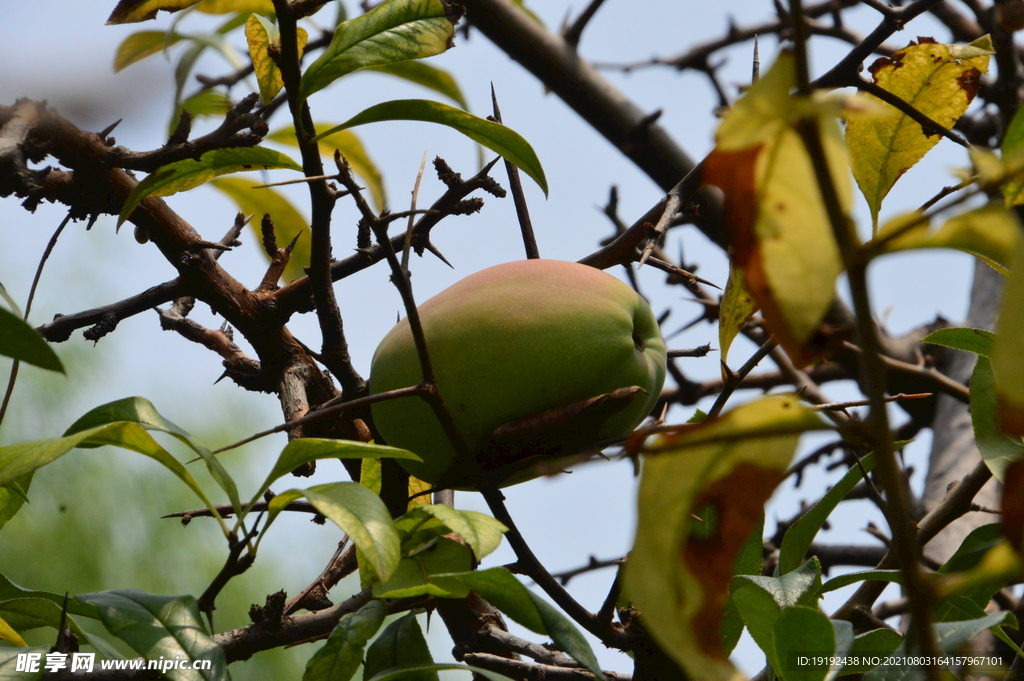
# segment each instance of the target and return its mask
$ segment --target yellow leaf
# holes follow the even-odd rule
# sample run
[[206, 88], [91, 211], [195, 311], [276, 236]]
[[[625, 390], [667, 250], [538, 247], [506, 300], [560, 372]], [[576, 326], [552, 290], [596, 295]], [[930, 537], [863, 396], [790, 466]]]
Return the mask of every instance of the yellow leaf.
[[308, 267], [310, 259], [310, 239], [308, 233], [309, 223], [296, 208], [281, 194], [271, 188], [254, 188], [255, 180], [240, 178], [220, 178], [210, 183], [229, 196], [238, 206], [243, 213], [253, 215], [250, 225], [258, 240], [262, 240], [261, 231], [261, 219], [264, 214], [269, 214], [274, 224], [276, 240], [279, 248], [285, 248], [298, 234], [299, 236], [283, 275], [286, 282], [305, 276], [303, 268]]
[[179, 41], [182, 36], [175, 34], [169, 35], [164, 31], [140, 31], [127, 36], [119, 46], [116, 52], [113, 68], [115, 73], [151, 55], [163, 50]]
[[1024, 435], [1024, 244], [1018, 242], [1010, 274], [1006, 283], [996, 330], [997, 334], [992, 360], [993, 371], [995, 376], [1000, 430], [1007, 435]]
[[22, 638], [3, 618], [0, 618], [0, 640], [5, 640], [17, 647], [27, 647], [27, 643]]
[[[791, 127], [780, 127], [776, 137], [759, 147], [737, 152], [714, 151], [705, 163], [705, 183], [720, 187], [725, 194], [725, 219], [734, 249], [734, 261], [745, 273], [747, 289], [757, 302], [773, 335], [799, 364], [805, 363], [821, 352], [816, 334], [820, 323], [833, 302], [835, 281], [842, 270], [842, 264], [809, 157], [799, 136]], [[851, 192], [844, 148], [836, 121], [822, 120], [820, 127], [833, 178], [844, 208], [849, 209]]]
[[974, 255], [1005, 275], [1021, 240], [1021, 225], [1013, 211], [1007, 209], [1002, 202], [993, 202], [949, 219], [935, 232], [930, 231], [930, 221], [922, 218], [921, 214], [916, 212], [901, 215], [888, 221], [882, 226], [876, 239], [865, 246], [870, 249], [876, 244], [880, 253], [929, 248], [952, 248]]
[[375, 493], [379, 495], [381, 488], [382, 465], [380, 458], [364, 458], [361, 460], [360, 483]]
[[746, 288], [742, 268], [731, 265], [724, 293], [719, 310], [719, 340], [721, 359], [723, 363], [727, 360], [728, 352], [732, 342], [756, 309], [756, 303]]
[[[319, 140], [322, 153], [331, 157], [337, 149], [347, 159], [352, 169], [366, 184], [370, 192], [373, 204], [378, 211], [384, 210], [387, 204], [387, 199], [382, 177], [376, 166], [367, 154], [358, 136], [350, 130], [342, 130], [326, 136]], [[299, 146], [293, 128], [289, 126], [270, 133], [265, 139], [292, 146]], [[330, 123], [316, 123], [314, 127], [318, 130], [326, 130], [337, 126]]]
[[796, 99], [789, 94], [796, 85], [795, 58], [792, 52], [786, 51], [781, 53], [772, 68], [758, 81], [747, 92], [726, 115], [715, 134], [716, 150], [730, 152], [743, 150], [768, 143], [779, 135], [783, 128], [788, 127], [798, 106]]
[[757, 82], [727, 115], [716, 135], [717, 146], [704, 164], [704, 183], [718, 186], [725, 194], [725, 221], [733, 248], [732, 262], [744, 271], [746, 287], [762, 311], [770, 331], [799, 365], [824, 351], [815, 333], [833, 301], [835, 280], [842, 270], [842, 263], [809, 156], [793, 125], [802, 120], [816, 120], [835, 187], [845, 213], [849, 212], [853, 200], [846, 151], [835, 117], [814, 113], [820, 110], [810, 106], [808, 100], [790, 95], [796, 81], [794, 60], [790, 52], [783, 52], [766, 76]]
[[636, 540], [625, 567], [624, 586], [626, 595], [635, 603], [649, 632], [694, 681], [725, 681], [742, 678], [724, 652], [720, 632], [734, 566], [741, 547], [759, 523], [765, 502], [784, 477], [802, 431], [824, 427], [820, 418], [791, 395], [766, 397], [735, 409], [720, 418], [678, 428], [675, 434], [659, 438], [645, 454], [640, 488]]
[[236, 12], [247, 12], [256, 13], [264, 15], [271, 15], [275, 12], [272, 0], [203, 0], [197, 5], [196, 10], [202, 12], [210, 14], [222, 14]]
[[[277, 26], [257, 14], [252, 14], [246, 22], [245, 33], [263, 104], [268, 105], [283, 88], [283, 80], [276, 63], [269, 53], [270, 49], [280, 50], [280, 39]], [[300, 26], [297, 30], [298, 51], [300, 58], [308, 39], [308, 33]]]
[[201, 0], [119, 0], [107, 21], [107, 25], [112, 25], [128, 23], [134, 23], [154, 19], [159, 11], [176, 12], [196, 4]]
[[[938, 44], [925, 38], [898, 51], [891, 58], [881, 57], [870, 68], [876, 84], [899, 97], [942, 126], [950, 128], [964, 112], [980, 88], [981, 77], [987, 70], [992, 47], [990, 39], [985, 36], [966, 46]], [[851, 120], [847, 127], [847, 139], [853, 161], [854, 176], [869, 205], [875, 226], [883, 199], [900, 176], [919, 161], [940, 140], [938, 135], [926, 136], [919, 124], [890, 105], [885, 104], [888, 115]]]
[[428, 505], [432, 503], [431, 494], [420, 494], [426, 491], [432, 489], [433, 485], [410, 475], [408, 485], [408, 494], [410, 499], [408, 506], [409, 511], [416, 506], [423, 505]]

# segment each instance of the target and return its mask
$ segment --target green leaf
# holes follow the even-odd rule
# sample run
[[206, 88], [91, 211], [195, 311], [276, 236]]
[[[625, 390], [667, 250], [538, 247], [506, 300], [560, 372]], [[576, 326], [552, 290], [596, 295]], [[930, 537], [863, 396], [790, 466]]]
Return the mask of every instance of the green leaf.
[[458, 578], [451, 575], [467, 572], [472, 569], [473, 556], [468, 547], [445, 537], [439, 537], [427, 546], [400, 561], [398, 567], [390, 577], [382, 582], [373, 584], [373, 593], [375, 597], [392, 599], [428, 595], [444, 598], [466, 598], [469, 590]]
[[[363, 677], [365, 679], [387, 670], [403, 667], [429, 667], [433, 665], [433, 659], [414, 613], [410, 613], [389, 624], [367, 649]], [[418, 673], [411, 674], [406, 677], [414, 681], [438, 681], [438, 676], [435, 670], [426, 670]]]
[[[384, 210], [387, 202], [385, 189], [381, 173], [366, 152], [362, 142], [355, 133], [349, 130], [341, 130], [318, 139], [322, 154], [332, 156], [337, 150], [347, 160], [353, 172], [365, 182], [370, 192], [372, 202], [378, 211]], [[297, 147], [298, 144], [293, 127], [287, 126], [269, 134], [265, 139], [283, 144]], [[334, 123], [314, 123], [315, 129], [320, 130], [339, 127]]]
[[230, 99], [222, 93], [215, 90], [205, 90], [200, 92], [181, 103], [180, 108], [189, 112], [195, 117], [203, 116], [222, 115], [226, 114], [232, 107], [232, 103]]
[[[835, 631], [828, 617], [816, 608], [801, 606], [788, 606], [782, 609], [774, 625], [775, 661], [772, 668], [786, 681], [822, 681], [831, 669], [828, 665], [796, 664], [796, 654], [809, 652], [827, 656], [833, 655], [836, 651]], [[851, 627], [850, 634], [850, 645], [853, 639]]]
[[1005, 158], [1017, 152], [1024, 150], [1024, 106], [1018, 108], [1006, 130], [1001, 146], [1002, 156]]
[[1018, 245], [1011, 273], [1005, 285], [996, 329], [997, 335], [991, 361], [996, 381], [999, 429], [1004, 435], [1024, 436], [1024, 245]]
[[744, 580], [735, 579], [732, 600], [736, 604], [744, 623], [752, 638], [766, 656], [774, 668], [780, 667], [776, 657], [775, 634], [775, 625], [781, 612], [781, 607], [772, 595], [758, 585]]
[[[242, 212], [253, 217], [250, 223], [251, 231], [257, 240], [262, 240], [261, 227], [262, 216], [269, 214], [273, 222], [275, 237], [279, 248], [285, 247], [298, 237], [282, 276], [288, 282], [305, 276], [304, 268], [308, 266], [310, 261], [310, 249], [309, 222], [284, 195], [272, 188], [254, 188], [252, 179], [236, 178], [220, 178], [211, 181], [211, 185], [228, 195], [238, 206]], [[260, 248], [261, 253], [270, 260], [264, 249]]]
[[186, 484], [209, 507], [213, 506], [187, 469], [164, 449], [139, 424], [128, 422], [116, 422], [93, 428], [60, 438], [24, 442], [0, 448], [0, 487], [7, 485], [23, 476], [61, 457], [75, 447], [113, 445], [143, 454], [161, 463]]
[[384, 445], [354, 441], [317, 438], [297, 438], [288, 443], [279, 456], [272, 470], [254, 496], [250, 506], [258, 500], [273, 483], [302, 465], [316, 460], [331, 459], [399, 458], [420, 461], [420, 457], [410, 451]]
[[[1003, 624], [1012, 614], [1008, 612], [998, 612], [982, 618], [963, 621], [937, 623], [933, 625], [940, 651], [954, 652], [982, 632], [995, 626]], [[883, 664], [873, 669], [863, 677], [863, 681], [921, 681], [926, 678], [922, 668], [900, 664], [887, 665]], [[892, 654], [895, 661], [904, 656], [905, 642]]]
[[501, 155], [531, 177], [547, 195], [548, 188], [543, 169], [532, 147], [515, 131], [500, 124], [477, 117], [465, 111], [434, 101], [412, 99], [391, 101], [371, 106], [340, 125], [318, 134], [318, 140], [341, 130], [369, 123], [385, 121], [410, 120], [429, 122], [448, 126]]
[[0, 283], [0, 297], [9, 307], [9, 311], [10, 311], [20, 318], [25, 318], [16, 302], [10, 295], [2, 283]]
[[195, 599], [190, 596], [159, 596], [136, 590], [118, 590], [81, 595], [79, 599], [96, 605], [100, 611], [100, 617], [107, 630], [124, 641], [134, 650], [148, 660], [184, 658], [191, 661], [208, 660], [212, 663], [210, 670], [170, 669], [163, 674], [173, 681], [230, 681], [223, 649], [216, 644], [203, 623]]
[[[14, 648], [0, 647], [0, 681], [37, 681], [41, 679], [44, 671], [45, 655], [51, 651], [49, 647]], [[38, 671], [30, 673], [17, 670], [18, 654], [40, 654]]]
[[199, 160], [187, 159], [169, 164], [155, 171], [136, 186], [124, 203], [117, 224], [122, 224], [145, 198], [167, 196], [196, 187], [220, 175], [261, 169], [282, 168], [301, 170], [301, 166], [280, 152], [261, 147], [238, 147], [208, 151]]
[[64, 373], [64, 369], [60, 360], [52, 348], [35, 329], [30, 326], [22, 319], [6, 309], [0, 308], [0, 354], [48, 370]]
[[993, 548], [1003, 540], [1002, 524], [998, 523], [992, 523], [975, 528], [967, 535], [955, 552], [936, 572], [940, 574], [948, 574], [970, 570], [979, 564], [989, 550]]
[[731, 679], [737, 672], [722, 649], [721, 631], [735, 559], [762, 517], [764, 504], [785, 475], [802, 431], [823, 427], [819, 417], [790, 394], [765, 397], [698, 424], [677, 426], [646, 448], [639, 494], [639, 509], [635, 542], [624, 569], [624, 592], [644, 615], [649, 632], [685, 671], [710, 681]]
[[936, 331], [923, 338], [920, 342], [933, 344], [973, 353], [987, 358], [991, 358], [996, 334], [983, 329], [967, 328], [948, 328]]
[[[850, 651], [850, 656], [863, 659], [877, 657], [885, 658], [893, 653], [903, 642], [903, 636], [896, 630], [882, 628], [870, 631], [855, 637], [853, 645]], [[841, 670], [840, 675], [847, 675], [856, 673], [861, 674], [871, 670], [875, 665], [867, 664], [860, 665], [848, 665]]]
[[[821, 499], [797, 520], [785, 533], [780, 551], [779, 570], [783, 575], [801, 565], [808, 549], [827, 519], [838, 505], [862, 478], [861, 466], [853, 466], [836, 485], [831, 488]], [[870, 454], [861, 460], [864, 471], [870, 472], [874, 466], [874, 456]]]
[[605, 677], [589, 644], [572, 623], [556, 609], [522, 585], [513, 575], [503, 568], [493, 568], [486, 570], [467, 573], [459, 576], [460, 580], [473, 591], [519, 624], [536, 633], [549, 635], [557, 647], [569, 655], [603, 681]]
[[315, 486], [304, 490], [293, 489], [276, 496], [268, 503], [268, 515], [263, 532], [287, 505], [300, 497], [304, 497], [324, 516], [339, 526], [363, 553], [378, 576], [385, 581], [391, 577], [398, 565], [400, 557], [400, 544], [399, 537], [387, 508], [378, 496], [358, 483], [342, 482]]
[[188, 111], [195, 118], [211, 116], [224, 116], [232, 107], [232, 102], [227, 96], [216, 90], [202, 90], [183, 102], [178, 103], [171, 118], [168, 123], [168, 136], [174, 133], [179, 121], [182, 111]]
[[[42, 627], [49, 627], [57, 631], [61, 628], [63, 608], [61, 604], [56, 603], [46, 597], [23, 597], [9, 600], [0, 601], [0, 619], [5, 619], [8, 626], [15, 630], [24, 631]], [[84, 645], [93, 645], [93, 637], [85, 632], [72, 617], [68, 616], [65, 623]]]
[[[22, 598], [40, 598], [48, 600], [63, 608], [65, 596], [57, 593], [35, 590], [25, 589], [15, 584], [0, 573], [0, 601], [7, 601]], [[94, 605], [82, 602], [75, 598], [67, 598], [67, 610], [69, 614], [82, 616], [92, 619], [99, 619], [100, 614], [98, 608]]]
[[478, 561], [491, 553], [500, 545], [503, 534], [509, 529], [495, 519], [479, 512], [457, 510], [449, 506], [437, 504], [417, 505], [396, 521], [396, 525], [401, 533], [404, 528], [419, 528], [427, 519], [436, 519], [440, 524], [438, 536], [452, 532], [460, 536], [470, 546]]
[[734, 594], [748, 583], [768, 593], [780, 608], [792, 605], [813, 605], [821, 595], [821, 567], [817, 558], [813, 557], [798, 568], [779, 577], [771, 577], [759, 575], [739, 575], [734, 579], [732, 588]]
[[321, 56], [306, 69], [300, 87], [300, 99], [304, 99], [345, 75], [359, 69], [432, 56], [446, 51], [450, 45], [458, 16], [441, 0], [388, 0], [376, 8], [360, 16], [341, 23], [336, 29], [331, 43]]
[[[985, 615], [984, 608], [1002, 585], [996, 580], [982, 580], [975, 582], [969, 582], [953, 591], [953, 595], [944, 598], [935, 605], [933, 611], [933, 621], [938, 622], [978, 618]], [[981, 563], [987, 553], [1001, 543], [1005, 539], [1001, 523], [993, 523], [973, 529], [968, 535], [947, 562], [937, 570], [938, 574], [947, 575], [971, 571]], [[976, 609], [970, 609], [969, 604], [973, 604]]]
[[162, 416], [148, 399], [141, 397], [128, 397], [105, 404], [95, 408], [78, 419], [63, 435], [73, 435], [87, 429], [115, 422], [123, 421], [136, 423], [148, 431], [164, 432], [171, 435], [186, 445], [203, 459], [212, 477], [225, 492], [237, 513], [242, 509], [236, 484], [222, 464], [200, 440], [177, 425]]
[[[441, 663], [429, 665], [419, 665], [396, 668], [384, 671], [368, 679], [364, 677], [364, 681], [396, 681], [409, 678], [415, 679], [424, 673], [450, 670], [454, 670], [470, 672], [491, 681], [511, 681], [509, 677], [495, 672], [472, 666], [452, 663]], [[0, 681], [4, 680], [1, 676]]]
[[122, 41], [116, 51], [113, 68], [115, 73], [120, 71], [137, 62], [151, 55], [161, 51], [180, 41], [182, 36], [175, 34], [168, 35], [166, 31], [141, 31], [129, 35]]
[[[764, 542], [763, 538], [764, 516], [762, 515], [761, 520], [739, 552], [732, 575], [757, 575], [761, 573], [763, 565]], [[729, 598], [721, 627], [724, 651], [728, 654], [732, 652], [741, 637], [744, 625], [735, 603]]]
[[112, 25], [128, 23], [135, 23], [152, 19], [156, 17], [158, 11], [176, 12], [196, 4], [201, 0], [119, 0], [107, 21], [107, 25]]
[[[942, 605], [949, 607], [950, 615], [945, 621], [949, 621], [969, 619], [976, 619], [984, 617], [988, 614], [983, 606], [976, 601], [963, 596], [950, 599]], [[1010, 649], [1024, 656], [1024, 652], [1006, 633], [1003, 626], [1008, 626], [1014, 629], [1019, 629], [1019, 623], [1013, 613], [1008, 613], [1007, 621], [1000, 625], [991, 628], [992, 633], [998, 638], [1007, 644]]]
[[917, 212], [902, 214], [886, 222], [878, 231], [877, 241], [868, 243], [866, 247], [870, 249], [879, 244], [879, 252], [886, 253], [917, 249], [940, 248], [951, 248], [973, 255], [1003, 274], [1007, 275], [1013, 255], [1021, 239], [1021, 225], [1014, 212], [1006, 207], [1002, 201], [994, 201], [951, 218], [935, 231], [930, 231], [930, 221]]
[[350, 681], [362, 662], [364, 648], [383, 623], [388, 613], [388, 605], [379, 600], [371, 600], [357, 611], [343, 616], [333, 630], [324, 646], [309, 659], [303, 677], [303, 681]]
[[982, 458], [996, 479], [1003, 482], [1006, 471], [1010, 464], [1024, 457], [1024, 445], [1019, 438], [1011, 438], [1001, 434], [999, 426], [996, 382], [991, 360], [984, 356], [979, 356], [972, 376], [970, 387], [970, 409], [976, 444]]
[[0, 529], [19, 512], [24, 503], [28, 503], [27, 493], [33, 477], [33, 472], [28, 474], [0, 488]]
[[390, 64], [371, 67], [368, 70], [389, 74], [423, 86], [453, 100], [463, 109], [468, 110], [469, 106], [462, 93], [455, 79], [449, 72], [420, 61], [404, 61]]
[[208, 46], [200, 42], [193, 41], [190, 45], [182, 52], [175, 67], [175, 86], [174, 105], [172, 118], [169, 122], [169, 130], [173, 131], [178, 122], [182, 94], [187, 83], [193, 67]]
[[[940, 125], [949, 128], [958, 120], [977, 93], [982, 75], [987, 71], [993, 44], [987, 35], [966, 46], [940, 44], [925, 40], [897, 51], [891, 58], [880, 58], [870, 67], [876, 85], [896, 95]], [[885, 112], [883, 116], [856, 118], [849, 121], [846, 134], [851, 153], [853, 173], [868, 203], [874, 225], [878, 224], [878, 216], [882, 201], [899, 177], [918, 162], [940, 139], [939, 135], [926, 136], [918, 123], [890, 105], [879, 102]]]
[[241, 13], [251, 13], [253, 12], [265, 15], [270, 15], [274, 13], [274, 8], [272, 0], [203, 0], [196, 7], [197, 11], [210, 14], [222, 14], [238, 12]]
[[897, 583], [902, 584], [902, 573], [898, 570], [868, 570], [864, 571], [858, 571], [840, 575], [825, 582], [822, 586], [819, 593], [822, 594], [829, 592], [863, 581], [879, 581]]

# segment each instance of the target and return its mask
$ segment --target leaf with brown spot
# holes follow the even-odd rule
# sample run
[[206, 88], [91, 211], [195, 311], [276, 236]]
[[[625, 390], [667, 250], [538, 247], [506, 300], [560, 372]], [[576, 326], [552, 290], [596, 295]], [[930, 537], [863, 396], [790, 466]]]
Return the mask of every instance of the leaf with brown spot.
[[820, 325], [834, 298], [835, 281], [843, 268], [809, 155], [793, 124], [806, 116], [816, 116], [834, 184], [845, 212], [849, 211], [853, 199], [846, 153], [839, 128], [828, 107], [815, 107], [813, 101], [789, 95], [796, 82], [794, 59], [790, 53], [783, 53], [767, 75], [750, 89], [727, 116], [716, 134], [716, 148], [705, 162], [703, 182], [719, 187], [725, 194], [725, 222], [732, 248], [733, 263], [744, 270], [746, 287], [762, 311], [771, 332], [798, 364], [804, 364], [823, 352], [816, 342]]
[[[891, 58], [881, 58], [872, 65], [871, 72], [877, 85], [899, 97], [940, 125], [950, 129], [964, 112], [979, 90], [981, 75], [987, 71], [993, 44], [987, 35], [966, 46], [939, 44], [930, 39], [919, 38], [919, 42], [896, 52]], [[921, 125], [890, 105], [884, 104], [885, 115], [851, 120], [847, 126], [846, 135], [851, 154], [854, 176], [870, 207], [873, 224], [877, 225], [880, 208], [884, 198], [901, 175], [915, 165], [939, 140], [939, 135], [926, 136]]]
[[724, 650], [720, 633], [736, 556], [760, 520], [765, 502], [783, 478], [802, 432], [825, 427], [820, 418], [791, 395], [770, 396], [735, 409], [720, 418], [676, 429], [646, 448], [640, 490], [636, 540], [625, 568], [624, 592], [635, 603], [649, 632], [694, 681], [725, 681], [739, 677]]

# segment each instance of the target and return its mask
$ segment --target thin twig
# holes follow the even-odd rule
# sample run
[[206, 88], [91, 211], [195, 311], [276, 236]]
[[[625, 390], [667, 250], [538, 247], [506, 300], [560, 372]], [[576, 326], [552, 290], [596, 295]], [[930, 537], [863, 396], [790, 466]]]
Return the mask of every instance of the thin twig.
[[313, 421], [347, 410], [363, 407], [378, 402], [403, 397], [421, 395], [425, 390], [423, 383], [419, 385], [398, 389], [342, 402], [310, 412], [303, 416], [258, 433], [212, 452], [216, 454], [233, 449], [266, 436], [279, 432], [284, 432]]
[[[816, 120], [806, 119], [797, 123], [797, 129], [812, 163], [816, 180], [834, 235], [847, 270], [859, 334], [863, 350], [863, 377], [866, 393], [871, 403], [869, 418], [863, 433], [876, 458], [878, 475], [886, 492], [886, 516], [897, 550], [905, 588], [911, 603], [911, 623], [908, 635], [908, 650], [917, 650], [928, 656], [937, 653], [938, 647], [930, 619], [930, 594], [918, 564], [919, 551], [910, 514], [901, 472], [895, 457], [885, 401], [885, 366], [871, 308], [867, 285], [866, 264], [857, 261], [857, 254], [860, 248], [838, 196]], [[801, 97], [811, 96], [806, 29], [802, 14], [802, 0], [789, 0], [793, 19], [798, 92]], [[938, 681], [940, 674], [938, 666], [927, 665], [928, 681]]]
[[[728, 400], [744, 379], [771, 350], [776, 347], [776, 343], [770, 338], [747, 360], [738, 371], [734, 373], [730, 371], [721, 391], [707, 415], [708, 418], [715, 418], [720, 414]], [[727, 370], [723, 362], [723, 367]]]
[[[871, 400], [855, 400], [857, 401], [827, 403], [814, 405], [812, 408], [820, 411], [844, 411], [848, 408], [864, 406], [870, 406]], [[884, 402], [897, 402], [916, 399], [921, 399], [933, 396], [933, 393], [919, 393], [909, 394], [899, 393], [884, 398]]]
[[629, 645], [627, 638], [621, 627], [613, 623], [610, 627], [599, 621], [596, 615], [587, 610], [573, 598], [547, 570], [534, 554], [519, 531], [505, 505], [503, 493], [494, 488], [485, 488], [480, 490], [493, 516], [508, 528], [505, 537], [516, 554], [518, 571], [532, 579], [562, 608], [565, 613], [607, 645], [622, 649]]
[[710, 344], [706, 344], [693, 349], [682, 349], [668, 350], [667, 355], [670, 358], [693, 357], [705, 357], [708, 353], [712, 351]]
[[571, 25], [562, 32], [562, 36], [566, 43], [574, 49], [578, 47], [582, 34], [587, 25], [596, 13], [605, 0], [592, 0], [589, 4]]
[[413, 189], [411, 193], [411, 203], [408, 218], [408, 222], [402, 254], [401, 266], [403, 271], [409, 273], [409, 259], [411, 247], [414, 224], [414, 218], [416, 214], [416, 206], [419, 190], [425, 167], [427, 152], [425, 151], [419, 167]]
[[[73, 211], [69, 211], [52, 236], [44, 250], [36, 269], [33, 279], [23, 315], [23, 319], [27, 322], [45, 263], [49, 258], [62, 232], [71, 219]], [[12, 362], [11, 372], [0, 409], [0, 423], [1, 425], [7, 412], [19, 372], [20, 361], [16, 359]]]
[[[540, 258], [540, 256], [526, 199], [518, 168], [509, 161], [505, 159], [505, 166], [520, 226], [527, 258], [532, 259]], [[502, 118], [494, 86], [492, 81], [491, 88], [493, 115], [495, 122], [502, 124]]]

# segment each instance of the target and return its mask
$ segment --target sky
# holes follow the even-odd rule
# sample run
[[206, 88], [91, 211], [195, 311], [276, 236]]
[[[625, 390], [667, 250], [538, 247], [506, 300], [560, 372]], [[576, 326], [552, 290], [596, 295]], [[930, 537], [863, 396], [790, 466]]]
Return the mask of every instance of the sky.
[[[551, 185], [549, 198], [527, 179], [526, 191], [542, 257], [575, 261], [594, 250], [612, 229], [600, 210], [612, 185], [619, 187], [620, 214], [628, 224], [657, 201], [662, 193], [648, 178], [524, 70], [475, 31], [430, 63], [453, 72], [475, 114], [488, 114], [491, 83], [498, 93], [504, 121], [533, 144]], [[49, 0], [45, 3], [8, 3], [0, 31], [0, 103], [9, 105], [22, 96], [43, 99], [82, 128], [97, 131], [121, 118], [116, 141], [138, 151], [163, 145], [172, 103], [173, 64], [159, 54], [114, 75], [110, 66], [118, 43], [132, 31], [166, 29], [170, 16], [140, 26], [104, 26], [112, 2]], [[217, 356], [159, 328], [155, 313], [122, 321], [117, 330], [94, 346], [77, 334], [57, 350], [87, 365], [91, 358], [103, 365], [103, 380], [70, 362], [64, 407], [48, 414], [13, 411], [2, 438], [30, 432], [42, 437], [57, 435], [89, 407], [128, 395], [147, 395], [170, 419], [190, 429], [240, 437], [281, 421], [274, 397], [243, 392], [228, 381], [212, 385], [222, 371]], [[528, 542], [553, 573], [626, 553], [634, 532], [635, 481], [629, 463], [584, 466], [572, 474], [507, 489], [508, 505]], [[174, 270], [152, 245], [140, 245], [108, 215], [87, 233], [82, 223], [71, 225], [47, 264], [31, 321], [40, 324], [55, 315], [107, 304], [174, 277]], [[579, 49], [586, 58], [617, 64], [672, 54], [725, 33], [731, 16], [741, 25], [771, 18], [772, 2], [748, 0], [650, 0], [642, 3], [608, 0], [586, 31]], [[874, 309], [892, 333], [900, 333], [940, 315], [955, 320], [964, 318], [973, 262], [960, 253], [928, 252], [885, 258], [870, 270]], [[480, 215], [446, 219], [432, 235], [454, 270], [429, 255], [412, 261], [414, 291], [420, 302], [476, 270], [523, 256], [513, 203], [487, 197]], [[663, 110], [660, 121], [691, 156], [700, 158], [712, 149], [716, 99], [704, 75], [654, 68], [625, 74], [611, 70], [605, 75], [645, 111]], [[392, 208], [404, 210], [423, 154], [443, 156], [456, 171], [471, 175], [478, 168], [475, 145], [451, 130], [421, 123], [382, 123], [357, 131], [384, 176]], [[365, 377], [376, 344], [392, 326], [403, 306], [382, 265], [337, 283], [336, 289], [355, 366]], [[8, 199], [0, 203], [0, 280], [17, 300], [24, 303], [38, 257], [64, 213], [59, 207], [43, 206], [32, 216]], [[311, 98], [315, 120], [341, 122], [369, 105], [389, 99], [434, 97], [420, 87], [380, 74], [356, 74]], [[968, 163], [964, 151], [943, 140], [922, 165], [903, 176], [883, 210], [883, 217], [915, 207], [952, 179], [951, 168]], [[281, 561], [319, 541], [308, 563], [290, 572], [286, 589], [293, 594], [319, 573], [338, 538], [323, 540], [324, 530], [284, 518], [266, 546], [271, 559]], [[234, 220], [234, 204], [209, 187], [167, 199], [207, 239], [218, 240]], [[728, 265], [722, 253], [691, 227], [673, 231], [666, 250], [700, 265], [700, 276], [724, 285]], [[680, 288], [664, 288], [662, 275], [648, 268], [640, 272], [640, 287], [657, 314], [672, 309], [663, 330], [673, 332], [700, 312]], [[285, 441], [270, 438], [232, 453], [225, 463], [254, 485]], [[837, 475], [816, 470], [798, 491], [782, 489], [769, 507], [768, 522], [793, 515], [802, 499], [813, 500]], [[255, 288], [265, 266], [256, 238], [246, 233], [243, 245], [220, 261], [236, 278]], [[868, 517], [883, 525], [867, 504], [855, 501], [827, 537], [841, 542], [873, 542], [862, 530]], [[750, 44], [725, 51], [721, 77], [732, 97], [750, 78]], [[572, 580], [569, 591], [593, 610], [600, 606], [613, 574], [603, 570]], [[335, 257], [345, 257], [355, 245], [355, 207], [340, 201], [333, 227]], [[526, 2], [552, 28], [579, 11], [581, 2]], [[717, 328], [703, 324], [668, 341], [670, 349], [717, 343]], [[845, 52], [843, 46], [824, 38], [812, 43], [813, 72], [820, 73]], [[737, 650], [736, 661], [749, 675], [758, 672], [764, 659], [747, 638]], [[719, 361], [713, 356], [680, 365], [691, 379], [717, 377]], [[891, 40], [899, 47], [920, 35], [946, 36], [925, 17]], [[315, 316], [295, 317], [289, 326], [309, 346], [319, 346]], [[220, 19], [194, 14], [181, 21], [181, 32], [209, 31]], [[608, 669], [629, 671], [631, 661], [596, 644], [599, 659]], [[427, 166], [419, 201], [426, 205], [444, 190]], [[869, 9], [850, 13], [847, 25], [866, 33], [878, 19]], [[196, 72], [218, 76], [232, 67], [212, 54], [201, 59]], [[430, 636], [440, 660], [451, 645], [436, 625]], [[477, 494], [458, 494], [457, 506], [486, 511]], [[764, 70], [778, 48], [769, 35], [760, 42]], [[729, 355], [738, 365], [755, 349], [741, 339]], [[515, 560], [505, 545], [484, 562], [489, 567]], [[825, 390], [836, 399], [852, 399], [856, 393], [850, 386], [829, 386]], [[313, 483], [339, 480], [340, 468], [323, 467]], [[914, 448], [920, 471], [930, 435], [924, 433]], [[221, 324], [200, 305], [193, 318], [211, 327]], [[670, 420], [685, 421], [693, 409], [675, 409]], [[329, 23], [335, 12], [330, 6], [313, 19]], [[231, 94], [239, 98], [255, 86], [243, 82]], [[862, 200], [857, 213], [862, 228], [869, 222]], [[230, 41], [241, 52], [245, 42], [237, 31]], [[302, 189], [288, 193], [302, 207]], [[271, 123], [272, 130], [284, 125], [280, 114]], [[38, 376], [28, 368], [24, 380]]]

